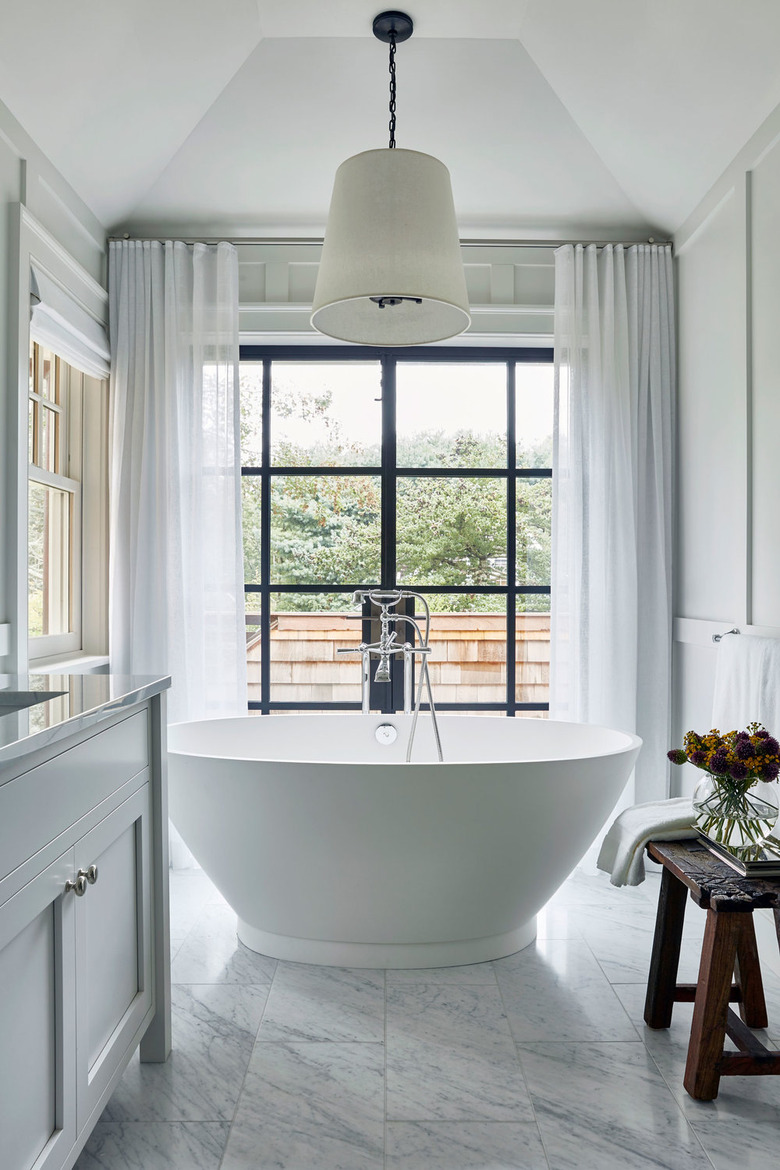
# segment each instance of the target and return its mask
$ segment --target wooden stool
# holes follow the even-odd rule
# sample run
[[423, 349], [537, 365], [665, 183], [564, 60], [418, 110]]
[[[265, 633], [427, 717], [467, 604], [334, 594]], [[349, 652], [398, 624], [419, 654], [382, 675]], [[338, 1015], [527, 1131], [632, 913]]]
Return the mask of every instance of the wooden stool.
[[[647, 854], [663, 868], [644, 1015], [647, 1026], [657, 1029], [670, 1027], [674, 1001], [695, 1003], [684, 1080], [685, 1090], [698, 1101], [716, 1098], [721, 1075], [780, 1075], [780, 1054], [767, 1050], [749, 1029], [766, 1027], [768, 1022], [752, 912], [759, 907], [772, 908], [780, 940], [780, 879], [745, 878], [711, 854], [699, 839], [648, 843]], [[707, 915], [698, 979], [696, 985], [676, 983], [687, 891]], [[740, 1051], [723, 1053], [726, 1033]], [[741, 1019], [729, 1007], [729, 1001], [738, 1003]]]

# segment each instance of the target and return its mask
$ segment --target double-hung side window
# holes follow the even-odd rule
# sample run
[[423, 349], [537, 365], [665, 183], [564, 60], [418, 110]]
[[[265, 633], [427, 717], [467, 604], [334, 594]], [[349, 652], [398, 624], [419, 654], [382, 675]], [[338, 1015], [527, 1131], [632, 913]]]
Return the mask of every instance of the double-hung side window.
[[30, 352], [28, 453], [28, 625], [31, 659], [79, 649], [81, 645], [81, 527], [82, 493], [81, 476], [83, 376], [44, 346], [33, 341]]
[[83, 372], [37, 341], [31, 341], [29, 359], [28, 430], [28, 652], [31, 663], [82, 654], [105, 655], [107, 648], [108, 476], [107, 455], [108, 381]]

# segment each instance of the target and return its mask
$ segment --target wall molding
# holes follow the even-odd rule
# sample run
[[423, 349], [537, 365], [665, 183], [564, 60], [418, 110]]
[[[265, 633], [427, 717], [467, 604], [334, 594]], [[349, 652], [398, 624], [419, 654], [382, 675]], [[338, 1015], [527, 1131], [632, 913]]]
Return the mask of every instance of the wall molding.
[[[463, 246], [462, 254], [472, 317], [471, 328], [453, 343], [462, 345], [489, 344], [549, 346], [553, 335], [554, 253], [548, 248], [505, 243], [501, 246], [484, 242], [472, 247]], [[246, 342], [323, 344], [323, 337], [311, 327], [310, 318], [322, 245], [314, 242], [235, 242], [239, 263], [239, 317], [241, 338]]]
[[108, 292], [30, 212], [24, 205], [20, 204], [19, 213], [20, 235], [30, 257], [34, 257], [54, 280], [89, 313], [103, 324], [108, 324]]

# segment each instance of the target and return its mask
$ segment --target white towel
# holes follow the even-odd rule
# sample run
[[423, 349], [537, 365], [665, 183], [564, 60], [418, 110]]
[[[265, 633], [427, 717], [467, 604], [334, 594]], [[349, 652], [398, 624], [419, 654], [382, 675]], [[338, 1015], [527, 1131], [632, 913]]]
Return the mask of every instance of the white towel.
[[770, 638], [742, 634], [724, 636], [717, 647], [713, 705], [713, 726], [724, 732], [744, 729], [752, 721], [762, 722], [773, 737], [780, 735], [780, 638]]
[[614, 886], [641, 884], [645, 880], [644, 849], [649, 840], [673, 840], [694, 837], [692, 804], [690, 796], [634, 805], [620, 813], [606, 834], [596, 863], [598, 868], [610, 873], [610, 880]]

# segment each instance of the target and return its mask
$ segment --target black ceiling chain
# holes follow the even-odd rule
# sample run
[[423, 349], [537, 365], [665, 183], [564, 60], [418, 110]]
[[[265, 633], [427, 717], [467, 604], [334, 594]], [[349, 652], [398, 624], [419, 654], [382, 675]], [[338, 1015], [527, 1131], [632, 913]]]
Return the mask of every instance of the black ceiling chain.
[[396, 47], [395, 35], [390, 34], [389, 63], [390, 85], [390, 93], [389, 110], [390, 114], [389, 127], [390, 135], [389, 148], [392, 149], [396, 147], [395, 135], [396, 125], [396, 67], [395, 63]]

